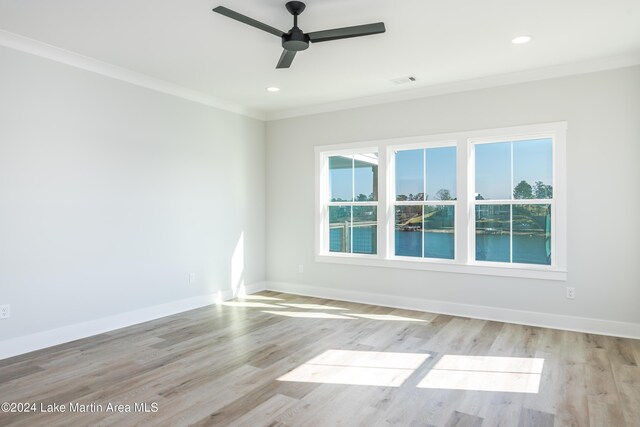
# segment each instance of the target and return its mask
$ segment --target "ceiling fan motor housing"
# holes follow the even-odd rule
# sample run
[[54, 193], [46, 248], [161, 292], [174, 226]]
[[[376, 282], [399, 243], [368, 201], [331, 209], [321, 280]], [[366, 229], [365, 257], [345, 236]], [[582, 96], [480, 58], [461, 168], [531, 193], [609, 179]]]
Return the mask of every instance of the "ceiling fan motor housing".
[[307, 49], [309, 46], [309, 36], [303, 33], [301, 29], [296, 26], [294, 26], [289, 32], [282, 37], [282, 45], [284, 49], [291, 51], [301, 51]]
[[306, 6], [305, 3], [298, 1], [290, 1], [285, 4], [287, 10], [294, 16], [294, 26], [288, 33], [282, 36], [282, 45], [284, 49], [291, 51], [299, 51], [306, 50], [309, 46], [309, 37], [300, 30], [297, 25], [297, 18], [304, 10]]

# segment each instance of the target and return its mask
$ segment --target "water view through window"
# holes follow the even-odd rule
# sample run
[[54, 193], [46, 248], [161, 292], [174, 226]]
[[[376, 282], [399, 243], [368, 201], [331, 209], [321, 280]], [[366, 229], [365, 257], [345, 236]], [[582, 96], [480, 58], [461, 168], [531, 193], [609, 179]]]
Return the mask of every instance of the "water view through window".
[[329, 239], [329, 251], [334, 252], [369, 254], [377, 254], [377, 210], [378, 188], [378, 157], [376, 152], [341, 156], [333, 156], [329, 157]]
[[566, 122], [557, 122], [489, 130], [480, 130], [316, 147], [316, 226], [315, 243], [318, 260], [335, 263], [426, 270], [565, 280], [567, 276], [566, 218]]
[[428, 205], [424, 206], [397, 206], [396, 211], [395, 244], [395, 256], [402, 256], [436, 258], [453, 259], [455, 253], [454, 230], [454, 209], [453, 205], [437, 206]]
[[456, 200], [456, 147], [438, 147], [432, 148], [396, 151], [395, 158], [396, 203], [395, 210], [395, 255], [400, 256], [430, 258], [454, 259], [455, 255], [454, 213], [456, 209], [452, 203]]
[[[475, 149], [475, 215], [476, 239], [475, 256], [478, 261], [551, 265], [551, 215], [552, 207], [549, 201], [553, 198], [552, 175], [552, 139], [546, 138], [518, 141], [476, 144]], [[485, 201], [499, 201], [499, 203], [482, 203]], [[518, 202], [519, 199], [528, 203]]]

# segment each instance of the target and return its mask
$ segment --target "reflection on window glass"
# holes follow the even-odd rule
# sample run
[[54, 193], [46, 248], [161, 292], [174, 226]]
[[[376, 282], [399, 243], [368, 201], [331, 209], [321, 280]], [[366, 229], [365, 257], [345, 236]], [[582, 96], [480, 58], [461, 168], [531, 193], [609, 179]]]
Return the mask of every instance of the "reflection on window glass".
[[476, 260], [481, 261], [510, 262], [510, 205], [477, 205], [475, 210], [476, 220]]
[[513, 241], [512, 245], [513, 249], [513, 263], [519, 263], [551, 265], [551, 206], [547, 204], [544, 205], [513, 205]]
[[427, 200], [456, 200], [456, 147], [440, 147], [426, 149], [426, 186]]
[[513, 180], [514, 186], [513, 199], [548, 199], [552, 197], [552, 138], [543, 139], [519, 141], [513, 143]]
[[352, 201], [353, 185], [353, 163], [352, 156], [330, 156], [329, 161], [330, 199], [330, 200], [335, 202], [344, 201]]
[[423, 206], [396, 206], [395, 223], [395, 255], [399, 256], [422, 257], [422, 245], [423, 225], [422, 218]]
[[350, 244], [351, 238], [350, 233], [351, 211], [351, 206], [329, 206], [329, 228], [330, 252], [342, 252], [346, 253], [350, 252]]
[[352, 252], [364, 254], [376, 254], [377, 250], [377, 208], [374, 206], [353, 206], [353, 213], [352, 238]]
[[378, 176], [378, 158], [377, 153], [367, 153], [354, 155], [354, 201], [376, 201], [378, 198], [378, 190], [377, 186]]
[[454, 259], [455, 249], [454, 226], [454, 206], [450, 205], [445, 205], [441, 206], [424, 206], [423, 225], [424, 257], [431, 258]]
[[512, 195], [511, 188], [511, 142], [498, 143], [475, 144], [475, 191], [477, 200], [510, 200]]
[[424, 149], [408, 150], [398, 151], [395, 155], [395, 171], [396, 193], [396, 200], [401, 201], [415, 200], [424, 201]]

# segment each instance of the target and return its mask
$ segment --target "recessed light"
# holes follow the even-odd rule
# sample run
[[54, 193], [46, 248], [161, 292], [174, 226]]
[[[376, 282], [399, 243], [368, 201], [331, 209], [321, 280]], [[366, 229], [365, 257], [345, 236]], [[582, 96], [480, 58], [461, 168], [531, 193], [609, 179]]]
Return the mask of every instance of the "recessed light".
[[266, 90], [270, 92], [276, 92], [280, 91], [280, 88], [276, 87], [268, 87]]
[[532, 40], [532, 36], [526, 35], [522, 35], [524, 36], [519, 36], [512, 39], [512, 43], [515, 44], [523, 44], [528, 43]]

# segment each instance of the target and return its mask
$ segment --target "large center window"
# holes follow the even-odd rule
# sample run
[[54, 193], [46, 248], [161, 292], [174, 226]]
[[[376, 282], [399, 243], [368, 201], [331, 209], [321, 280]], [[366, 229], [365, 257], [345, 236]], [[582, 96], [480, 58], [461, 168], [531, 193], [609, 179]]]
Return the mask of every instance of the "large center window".
[[394, 251], [395, 256], [448, 259], [455, 259], [455, 227], [456, 173], [456, 146], [446, 147], [394, 150], [395, 188], [394, 210], [395, 214]]

